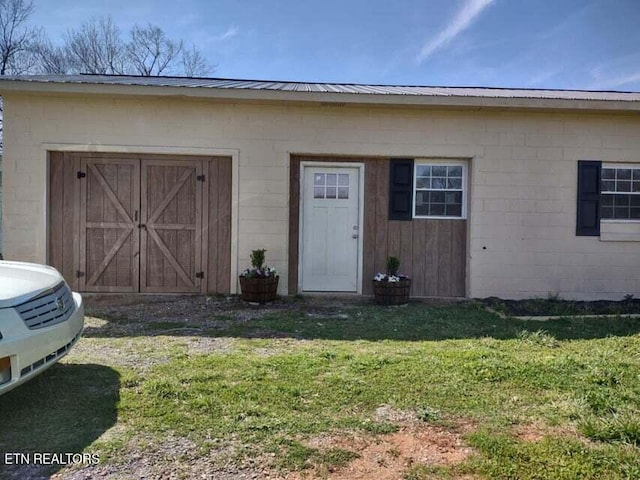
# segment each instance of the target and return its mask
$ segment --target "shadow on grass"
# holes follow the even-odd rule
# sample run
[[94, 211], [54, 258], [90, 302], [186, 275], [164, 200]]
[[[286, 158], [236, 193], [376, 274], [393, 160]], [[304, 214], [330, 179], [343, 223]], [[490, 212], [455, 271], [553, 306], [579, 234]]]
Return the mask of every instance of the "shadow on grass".
[[488, 337], [499, 339], [519, 338], [523, 331], [534, 332], [542, 330], [559, 340], [604, 338], [611, 336], [628, 336], [640, 333], [640, 318], [568, 318], [546, 321], [527, 321], [501, 317], [487, 310], [478, 302], [464, 302], [440, 305], [433, 305], [417, 302], [398, 307], [382, 307], [371, 305], [333, 305], [329, 302], [323, 305], [314, 304], [310, 306], [302, 302], [285, 305], [260, 307], [249, 309], [220, 312], [213, 311], [208, 315], [193, 316], [191, 312], [177, 313], [163, 319], [145, 320], [140, 315], [122, 316], [109, 320], [109, 315], [101, 316], [99, 311], [95, 314], [108, 321], [104, 326], [85, 329], [84, 337], [119, 337], [160, 335], [179, 336], [230, 337], [255, 338], [280, 338], [381, 341], [385, 340], [414, 341], [481, 338]]
[[46, 478], [61, 469], [63, 465], [18, 465], [14, 456], [11, 464], [5, 463], [5, 453], [30, 453], [49, 453], [53, 454], [80, 453], [117, 422], [116, 407], [119, 397], [120, 380], [117, 371], [103, 365], [87, 364], [56, 364], [48, 370], [21, 386], [0, 397], [0, 411], [2, 415], [0, 422], [0, 452], [4, 452], [0, 460], [0, 478], [18, 479], [31, 478]]

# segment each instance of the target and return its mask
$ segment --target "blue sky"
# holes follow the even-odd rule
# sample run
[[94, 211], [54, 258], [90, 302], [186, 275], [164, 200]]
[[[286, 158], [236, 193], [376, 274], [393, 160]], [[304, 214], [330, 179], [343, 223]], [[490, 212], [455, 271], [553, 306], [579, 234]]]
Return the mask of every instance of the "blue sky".
[[385, 84], [587, 89], [640, 91], [640, 0], [326, 0], [319, 2], [300, 0], [179, 0], [34, 0], [35, 11], [31, 22], [42, 26], [55, 44], [70, 29], [93, 17], [110, 14], [121, 29], [127, 31], [134, 24], [156, 23], [173, 37], [195, 44], [215, 68], [210, 75], [214, 77]]

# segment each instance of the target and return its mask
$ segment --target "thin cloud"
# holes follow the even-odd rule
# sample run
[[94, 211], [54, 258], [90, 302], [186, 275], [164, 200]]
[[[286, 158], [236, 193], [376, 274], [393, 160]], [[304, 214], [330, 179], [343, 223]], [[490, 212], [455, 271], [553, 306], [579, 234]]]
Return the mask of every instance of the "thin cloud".
[[492, 4], [496, 0], [466, 0], [465, 4], [456, 14], [450, 23], [432, 39], [425, 43], [416, 57], [417, 64], [421, 63], [435, 52], [443, 47], [450, 42], [462, 32], [468, 28], [472, 23], [486, 8]]
[[229, 26], [226, 31], [220, 35], [215, 37], [214, 38], [215, 41], [222, 41], [226, 40], [235, 36], [239, 33], [239, 28], [236, 26]]
[[[625, 86], [626, 85], [637, 83], [640, 83], [640, 71], [629, 74], [618, 76], [605, 77], [598, 73], [594, 75], [595, 72], [592, 72], [592, 75], [600, 77], [598, 80], [591, 85], [591, 88], [602, 89], [611, 89]], [[636, 84], [635, 88], [638, 88]]]
[[532, 77], [526, 82], [526, 86], [531, 87], [537, 87], [554, 77], [562, 73], [562, 69], [556, 69], [552, 70], [542, 71]]

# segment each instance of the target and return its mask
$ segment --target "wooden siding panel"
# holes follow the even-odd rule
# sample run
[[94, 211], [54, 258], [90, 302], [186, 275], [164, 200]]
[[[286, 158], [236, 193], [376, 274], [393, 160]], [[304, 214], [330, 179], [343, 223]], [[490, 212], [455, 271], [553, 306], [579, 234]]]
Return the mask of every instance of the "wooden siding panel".
[[[400, 238], [400, 249], [399, 258], [401, 261], [399, 272], [410, 276], [412, 279], [414, 276], [414, 269], [413, 269], [415, 258], [414, 260], [413, 243], [413, 230], [416, 226], [410, 221], [402, 221], [399, 228]], [[412, 284], [412, 290], [414, 288]]]
[[422, 273], [424, 277], [423, 291], [421, 292], [423, 296], [438, 296], [439, 265], [438, 259], [439, 253], [438, 248], [439, 244], [438, 240], [441, 222], [434, 220], [421, 220], [425, 225], [425, 256], [424, 269]]
[[203, 212], [203, 217], [207, 217], [204, 227], [207, 231], [209, 248], [205, 248], [203, 254], [203, 264], [205, 269], [206, 291], [213, 292], [217, 292], [221, 281], [218, 277], [217, 271], [218, 265], [218, 237], [219, 193], [218, 189], [219, 167], [220, 163], [213, 159], [205, 161], [206, 189], [203, 193], [205, 196], [208, 209], [208, 213]]
[[[216, 157], [211, 161], [218, 164], [218, 173], [216, 181], [216, 190], [218, 194], [218, 210], [217, 214], [218, 232], [216, 243], [217, 251], [217, 284], [216, 293], [229, 293], [231, 280], [231, 210], [232, 194], [231, 190], [232, 180], [232, 163], [230, 157]], [[211, 240], [209, 240], [210, 249], [213, 249]]]
[[299, 207], [300, 185], [300, 159], [294, 156], [290, 158], [289, 177], [289, 249], [288, 290], [289, 294], [294, 294], [298, 293], [298, 273], [299, 251]]
[[466, 256], [467, 230], [467, 221], [454, 221], [453, 224], [452, 265], [452, 276], [451, 280], [452, 288], [451, 296], [462, 297], [466, 295], [466, 280], [465, 276], [467, 259]]
[[375, 255], [376, 210], [376, 196], [377, 174], [376, 161], [369, 161], [365, 163], [364, 210], [364, 225], [361, 226], [360, 233], [363, 237], [363, 294], [368, 295], [374, 294], [371, 279], [376, 273], [374, 269]]
[[64, 171], [63, 154], [57, 152], [50, 154], [49, 161], [50, 186], [49, 190], [48, 219], [50, 227], [48, 241], [48, 260], [49, 264], [59, 269], [62, 274], [63, 256], [63, 250], [62, 246], [63, 238], [63, 224], [64, 212], [63, 208], [64, 194]]
[[452, 266], [452, 227], [451, 223], [455, 220], [439, 220], [440, 227], [437, 241], [438, 247], [438, 278], [437, 295], [447, 297], [451, 296], [452, 288], [451, 282], [452, 278], [451, 274]]
[[426, 222], [423, 221], [411, 222], [412, 240], [412, 266], [411, 277], [412, 279], [411, 294], [415, 296], [423, 293], [425, 286], [426, 244]]
[[374, 255], [374, 271], [384, 272], [386, 267], [386, 259], [388, 255], [388, 238], [387, 234], [389, 221], [388, 216], [389, 168], [387, 162], [381, 161], [375, 161], [377, 171], [375, 188], [376, 194], [376, 212], [375, 216], [376, 220], [375, 232]]
[[411, 221], [389, 221], [388, 216], [389, 164], [386, 158], [333, 157], [317, 156], [294, 156], [290, 158], [289, 233], [289, 294], [296, 293], [298, 277], [299, 195], [300, 161], [347, 162], [365, 163], [365, 180], [363, 242], [363, 294], [368, 295], [372, 294], [371, 278], [375, 272], [385, 271], [387, 256], [399, 256], [401, 263], [401, 271], [412, 276], [412, 296], [420, 297], [437, 296], [464, 296], [466, 292], [466, 250], [467, 220], [415, 219]]

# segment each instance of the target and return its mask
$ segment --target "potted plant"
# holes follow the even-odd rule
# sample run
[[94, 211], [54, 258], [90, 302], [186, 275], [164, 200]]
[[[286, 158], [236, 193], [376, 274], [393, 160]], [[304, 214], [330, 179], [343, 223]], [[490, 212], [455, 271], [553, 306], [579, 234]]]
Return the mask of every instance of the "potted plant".
[[373, 279], [373, 285], [375, 300], [376, 303], [382, 305], [399, 305], [408, 303], [411, 285], [411, 279], [406, 275], [397, 272], [401, 263], [397, 257], [388, 257], [386, 264], [386, 273], [377, 273]]
[[257, 303], [264, 303], [272, 301], [276, 299], [279, 277], [275, 268], [269, 267], [265, 265], [265, 249], [252, 250], [250, 257], [251, 263], [251, 268], [248, 268], [240, 274], [241, 298], [246, 301]]

